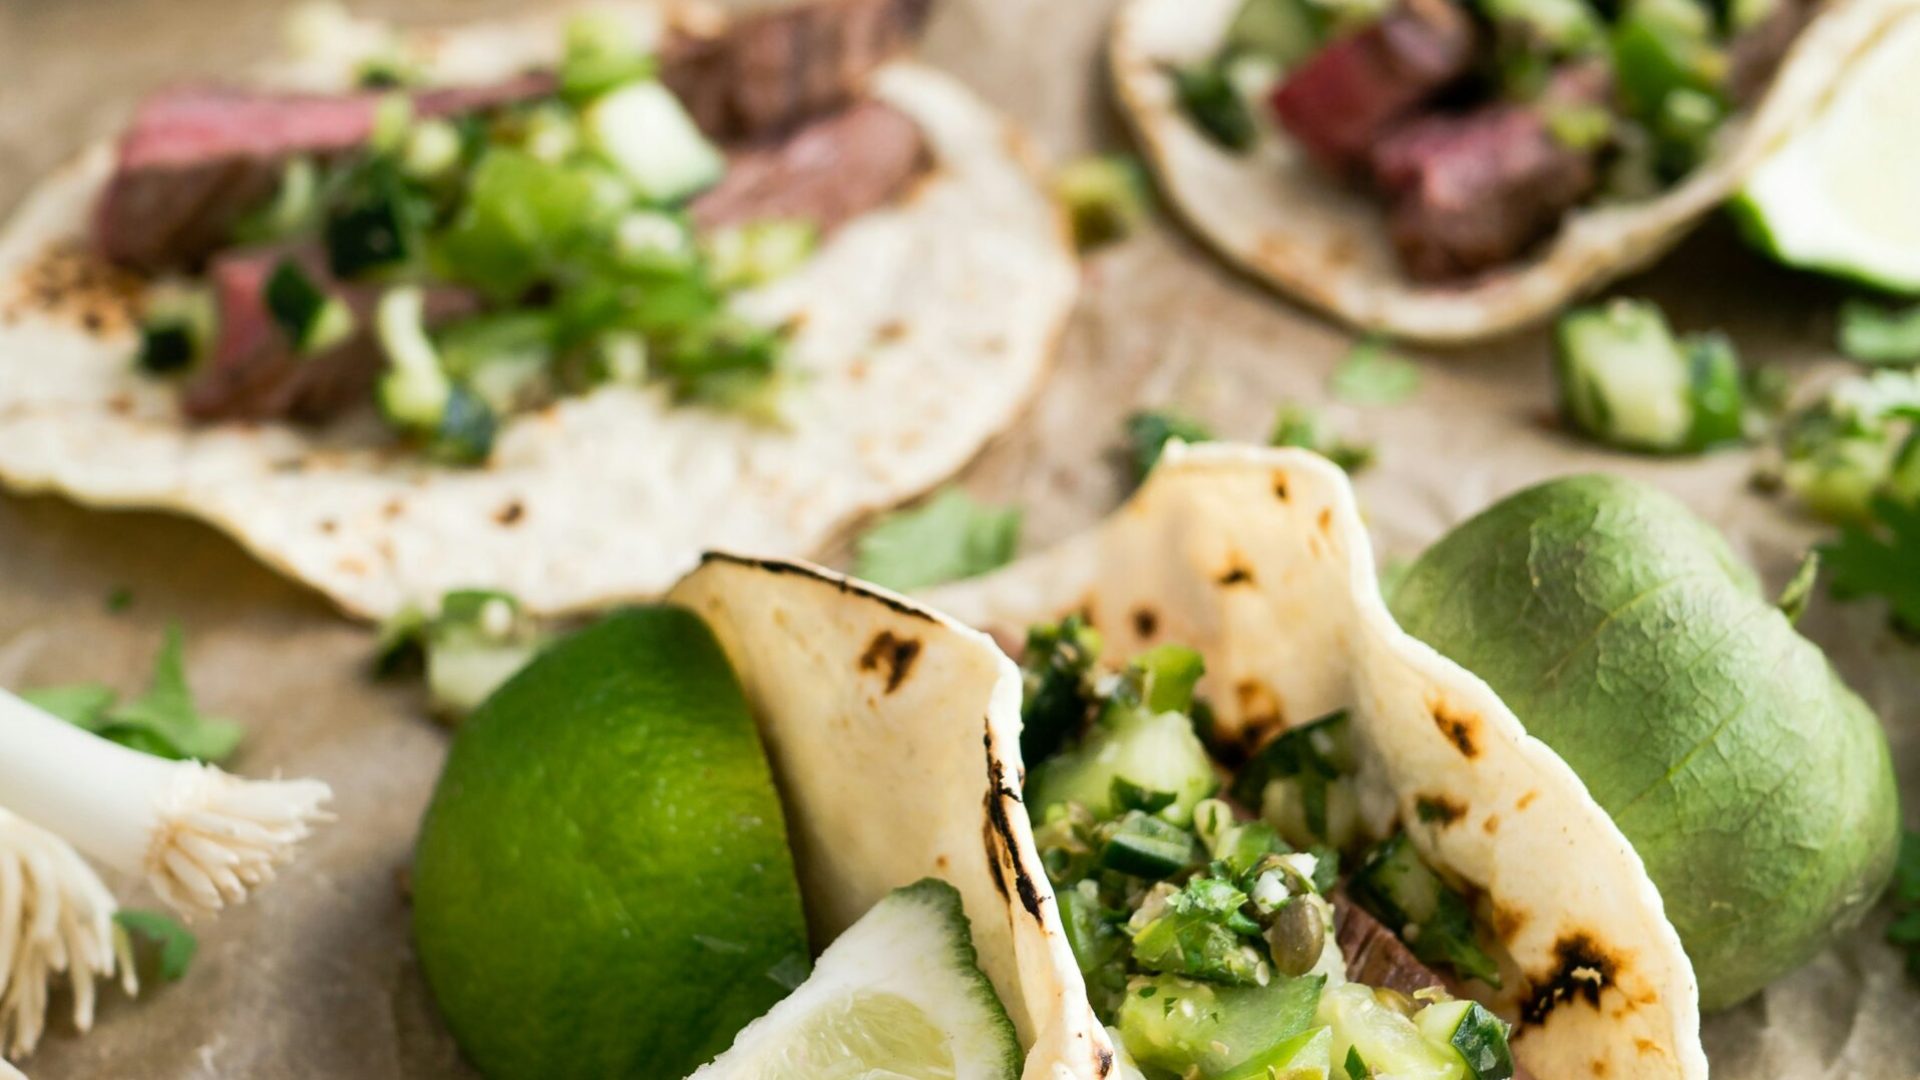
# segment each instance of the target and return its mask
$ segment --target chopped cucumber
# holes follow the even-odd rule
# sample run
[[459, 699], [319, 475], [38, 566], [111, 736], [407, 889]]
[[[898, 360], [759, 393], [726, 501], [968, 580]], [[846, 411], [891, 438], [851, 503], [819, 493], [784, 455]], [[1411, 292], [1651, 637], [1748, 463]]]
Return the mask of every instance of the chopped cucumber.
[[1256, 56], [1269, 60], [1283, 69], [1292, 67], [1318, 50], [1323, 42], [1324, 17], [1317, 8], [1306, 0], [1244, 0], [1227, 31], [1226, 48], [1231, 54]]
[[786, 999], [741, 1031], [730, 1049], [694, 1074], [692, 1080], [816, 1080], [821, 1077], [951, 1077], [955, 1080], [1015, 1080], [1021, 1071], [1021, 1048], [1013, 1026], [990, 981], [981, 973], [958, 892], [944, 882], [928, 879], [889, 894], [824, 951], [810, 977]]
[[1555, 369], [1564, 413], [1576, 428], [1606, 445], [1649, 453], [1695, 453], [1740, 438], [1745, 389], [1737, 359], [1724, 337], [1705, 335], [1684, 340], [1676, 339], [1658, 308], [1649, 302], [1619, 299], [1602, 306], [1577, 309], [1562, 317], [1556, 329]]
[[1253, 115], [1222, 62], [1213, 60], [1174, 68], [1173, 73], [1177, 101], [1183, 112], [1215, 144], [1233, 153], [1243, 153], [1252, 148], [1258, 134]]
[[1920, 201], [1911, 196], [1920, 186], [1920, 145], [1907, 135], [1920, 129], [1920, 94], [1913, 93], [1911, 72], [1920, 61], [1920, 19], [1903, 19], [1851, 64], [1822, 111], [1753, 171], [1733, 208], [1756, 244], [1782, 263], [1862, 281], [1897, 292], [1920, 293]]
[[1415, 1025], [1423, 1037], [1435, 1045], [1449, 1047], [1459, 1056], [1465, 1068], [1466, 1080], [1510, 1080], [1515, 1070], [1509, 1044], [1509, 1027], [1486, 1008], [1471, 1000], [1454, 1000], [1429, 1004], [1413, 1016]]
[[1146, 791], [1174, 793], [1175, 800], [1158, 813], [1176, 824], [1191, 821], [1193, 807], [1217, 788], [1212, 761], [1187, 717], [1176, 712], [1152, 713], [1141, 709], [1124, 711], [1110, 722], [1094, 725], [1081, 741], [1032, 767], [1026, 790], [1027, 804], [1035, 821], [1043, 821], [1048, 807], [1069, 802], [1080, 803], [1097, 818], [1113, 817], [1116, 811], [1113, 796], [1115, 781], [1121, 778]]
[[819, 230], [814, 222], [802, 219], [769, 218], [748, 222], [716, 231], [705, 240], [710, 272], [716, 286], [725, 289], [754, 286], [782, 277], [796, 270], [811, 257], [818, 244]]
[[1148, 219], [1151, 199], [1149, 183], [1136, 159], [1115, 155], [1099, 155], [1081, 158], [1061, 168], [1054, 177], [1053, 192], [1067, 211], [1076, 250], [1085, 251], [1126, 239]]
[[1201, 853], [1195, 837], [1187, 831], [1140, 810], [1130, 810], [1116, 823], [1101, 853], [1101, 864], [1109, 869], [1151, 880], [1157, 880], [1173, 876], [1198, 862]]
[[1212, 985], [1170, 975], [1136, 978], [1128, 988], [1116, 1021], [1126, 1050], [1141, 1065], [1200, 1080], [1263, 1076], [1249, 1069], [1259, 1062], [1305, 1056], [1310, 1062], [1314, 1019], [1324, 983], [1319, 977], [1277, 978], [1266, 986], [1237, 987]]
[[567, 26], [564, 58], [560, 68], [562, 94], [571, 101], [584, 101], [625, 84], [653, 78], [657, 66], [630, 21], [608, 12], [592, 12], [574, 17]]
[[426, 661], [428, 689], [436, 708], [449, 715], [463, 716], [474, 709], [537, 654], [545, 640], [513, 596], [495, 591], [466, 590], [449, 593], [443, 598], [441, 611], [426, 628]]
[[192, 368], [205, 353], [213, 338], [216, 319], [215, 305], [209, 292], [203, 288], [160, 286], [149, 295], [141, 323], [141, 346], [136, 362], [141, 370], [154, 375], [176, 374]]
[[680, 267], [688, 265], [696, 254], [692, 229], [682, 218], [673, 214], [649, 210], [632, 212], [624, 216], [615, 228], [614, 249], [622, 264], [633, 268]]
[[1327, 1080], [1332, 1070], [1332, 1029], [1321, 1025], [1311, 1029], [1275, 1047], [1267, 1053], [1259, 1055], [1223, 1076], [1220, 1080]]
[[725, 171], [725, 158], [701, 133], [673, 93], [659, 82], [646, 81], [628, 84], [598, 98], [585, 110], [583, 120], [587, 143], [614, 164], [644, 197], [657, 204], [679, 203], [717, 182]]
[[328, 295], [298, 263], [289, 258], [281, 261], [265, 282], [263, 294], [264, 306], [299, 354], [306, 355], [320, 353], [339, 345], [354, 334], [357, 323], [352, 311], [341, 299]]
[[1329, 988], [1320, 997], [1314, 1022], [1332, 1027], [1332, 1061], [1345, 1062], [1355, 1054], [1374, 1075], [1399, 1080], [1467, 1080], [1464, 1060], [1446, 1043], [1430, 1042], [1412, 1020], [1398, 1010], [1382, 1003], [1373, 989], [1355, 982]]
[[466, 384], [496, 414], [510, 414], [539, 400], [547, 392], [555, 350], [556, 327], [551, 314], [535, 311], [510, 311], [473, 317], [457, 322], [434, 334], [439, 364], [452, 380]]
[[1496, 988], [1501, 982], [1498, 965], [1480, 948], [1472, 914], [1465, 901], [1445, 884], [1421, 858], [1404, 833], [1399, 833], [1373, 848], [1346, 886], [1353, 899], [1406, 941], [1416, 956], [1427, 963], [1447, 965], [1464, 978], [1477, 978]]

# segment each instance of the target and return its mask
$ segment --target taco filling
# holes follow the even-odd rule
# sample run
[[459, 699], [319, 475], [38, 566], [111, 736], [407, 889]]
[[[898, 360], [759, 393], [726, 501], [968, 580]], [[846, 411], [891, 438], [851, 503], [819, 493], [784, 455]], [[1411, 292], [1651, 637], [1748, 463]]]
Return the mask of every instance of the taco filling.
[[182, 411], [194, 421], [281, 420], [321, 423], [376, 402], [386, 425], [443, 463], [483, 462], [502, 419], [608, 383], [663, 383], [673, 399], [772, 415], [789, 327], [759, 323], [735, 311], [733, 296], [800, 266], [824, 234], [904, 194], [930, 167], [929, 145], [913, 118], [863, 92], [868, 74], [909, 45], [927, 10], [921, 0], [821, 0], [708, 28], [672, 26], [650, 42], [629, 23], [605, 17], [575, 21], [559, 64], [473, 85], [422, 87], [403, 61], [363, 64], [358, 89], [331, 95], [216, 88], [173, 89], [146, 101], [121, 139], [115, 168], [95, 210], [93, 244], [114, 263], [162, 279], [147, 301], [140, 366], [154, 376], [179, 379]]
[[1756, 101], [1797, 36], [1818, 10], [1813, 0], [1624, 0], [1620, 3], [1550, 0], [1243, 0], [1219, 49], [1201, 62], [1173, 69], [1177, 100], [1190, 122], [1216, 144], [1237, 154], [1250, 151], [1269, 123], [1300, 148], [1329, 178], [1368, 193], [1381, 207], [1401, 269], [1416, 282], [1457, 282], [1518, 261], [1556, 231], [1568, 212], [1586, 203], [1645, 199], [1672, 185], [1708, 157], [1722, 120]]
[[1469, 982], [1502, 985], [1498, 947], [1477, 927], [1473, 907], [1424, 862], [1402, 832], [1370, 840], [1362, 824], [1347, 714], [1340, 712], [1280, 734], [1227, 773], [1201, 739], [1209, 709], [1192, 694], [1203, 667], [1199, 653], [1177, 645], [1157, 645], [1120, 672], [1099, 672], [1100, 636], [1077, 616], [1030, 631], [1025, 654], [1024, 754], [1033, 763], [1024, 789], [1036, 843], [1060, 904], [1061, 920], [1095, 1011], [1147, 1077], [1192, 1080], [1340, 1075], [1453, 1080], [1504, 1080], [1515, 1075], [1507, 1022], [1458, 991]]

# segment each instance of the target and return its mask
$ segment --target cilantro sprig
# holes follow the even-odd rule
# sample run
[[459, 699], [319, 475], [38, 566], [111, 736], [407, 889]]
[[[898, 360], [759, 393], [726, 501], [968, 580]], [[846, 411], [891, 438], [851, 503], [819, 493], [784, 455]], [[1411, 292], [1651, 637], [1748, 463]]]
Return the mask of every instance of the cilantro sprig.
[[127, 747], [161, 758], [221, 763], [235, 752], [245, 732], [239, 724], [202, 713], [196, 706], [185, 679], [182, 636], [178, 627], [171, 627], [157, 658], [151, 683], [144, 695], [122, 704], [113, 688], [91, 683], [55, 686], [24, 692], [22, 697], [45, 711], [87, 731]]
[[1821, 557], [1830, 574], [1830, 588], [1837, 599], [1848, 600], [1875, 596], [1887, 600], [1895, 628], [1905, 635], [1920, 638], [1920, 501], [1905, 501], [1880, 496], [1870, 503], [1872, 519], [1868, 524], [1845, 524], [1837, 540], [1820, 548]]

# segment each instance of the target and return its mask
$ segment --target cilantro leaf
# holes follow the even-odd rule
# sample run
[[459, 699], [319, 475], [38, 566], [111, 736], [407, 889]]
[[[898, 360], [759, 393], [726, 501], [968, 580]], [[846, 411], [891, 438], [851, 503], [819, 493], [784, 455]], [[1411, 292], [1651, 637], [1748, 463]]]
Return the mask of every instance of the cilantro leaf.
[[1418, 390], [1420, 379], [1419, 369], [1412, 361], [1392, 351], [1384, 339], [1370, 336], [1357, 343], [1331, 374], [1330, 389], [1337, 398], [1356, 404], [1392, 405], [1406, 400]]
[[910, 590], [983, 574], [1010, 562], [1017, 544], [1021, 523], [1021, 510], [980, 505], [958, 488], [947, 488], [918, 508], [886, 515], [856, 541], [855, 575], [889, 588]]
[[147, 693], [129, 703], [117, 704], [113, 689], [99, 684], [78, 684], [43, 688], [25, 692], [22, 697], [36, 706], [84, 730], [138, 751], [173, 760], [194, 759], [218, 764], [233, 754], [245, 732], [240, 725], [198, 712], [185, 681], [181, 634], [178, 627], [171, 627], [156, 661], [152, 680]]
[[1920, 306], [1899, 310], [1886, 310], [1864, 300], [1847, 300], [1839, 310], [1839, 349], [1848, 357], [1872, 365], [1906, 365], [1920, 362]]
[[1920, 502], [1907, 502], [1881, 497], [1870, 503], [1877, 525], [1844, 525], [1837, 541], [1820, 547], [1820, 555], [1830, 572], [1830, 588], [1835, 597], [1846, 600], [1878, 596], [1888, 601], [1895, 626], [1906, 633], [1920, 634]]
[[105, 714], [118, 697], [113, 689], [104, 685], [88, 683], [48, 687], [22, 692], [20, 696], [29, 703], [69, 723], [88, 731], [98, 733]]
[[1140, 483], [1158, 462], [1168, 441], [1176, 438], [1189, 443], [1207, 442], [1214, 438], [1212, 431], [1200, 422], [1175, 412], [1163, 410], [1141, 410], [1128, 415], [1124, 424], [1134, 481]]
[[1268, 445], [1279, 447], [1296, 447], [1310, 450], [1325, 457], [1350, 474], [1357, 474], [1371, 464], [1374, 454], [1372, 446], [1348, 442], [1334, 435], [1324, 424], [1321, 415], [1314, 409], [1288, 404], [1280, 406], [1268, 438]]
[[154, 943], [158, 950], [158, 973], [167, 982], [177, 981], [184, 976], [197, 952], [198, 945], [196, 937], [182, 925], [166, 914], [155, 911], [123, 909], [113, 914], [114, 922], [129, 935]]

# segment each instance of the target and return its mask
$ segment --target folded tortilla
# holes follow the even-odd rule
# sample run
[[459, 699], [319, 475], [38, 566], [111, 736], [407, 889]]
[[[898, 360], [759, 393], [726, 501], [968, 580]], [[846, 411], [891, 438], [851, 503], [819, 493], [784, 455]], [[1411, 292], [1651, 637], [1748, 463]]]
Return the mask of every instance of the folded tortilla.
[[[1401, 824], [1427, 861], [1469, 895], [1522, 974], [1487, 1002], [1521, 1025], [1512, 1044], [1519, 1061], [1540, 1078], [1600, 1076], [1690, 1080], [1706, 1077], [1693, 972], [1640, 858], [1570, 768], [1524, 729], [1484, 683], [1396, 628], [1379, 595], [1369, 545], [1343, 472], [1306, 451], [1174, 446], [1138, 494], [1103, 527], [987, 578], [929, 593], [934, 610], [814, 567], [715, 555], [669, 594], [705, 618], [738, 671], [773, 761], [817, 938], [828, 941], [892, 888], [934, 874], [962, 892], [982, 959], [1029, 1049], [1025, 1080], [1115, 1076], [1110, 1039], [1093, 1014], [1027, 821], [1019, 744], [1020, 674], [989, 638], [960, 623], [1010, 635], [1077, 610], [1090, 616], [1117, 662], [1158, 643], [1183, 643], [1203, 652], [1209, 670], [1201, 684], [1222, 733], [1249, 743], [1342, 707], [1351, 710], [1363, 815], [1376, 833]], [[1422, 822], [1418, 804], [1447, 810]]]
[[1202, 61], [1217, 52], [1241, 0], [1128, 0], [1113, 26], [1109, 57], [1118, 97], [1170, 203], [1221, 257], [1280, 291], [1362, 329], [1431, 342], [1460, 342], [1491, 337], [1548, 317], [1564, 304], [1656, 260], [1735, 190], [1758, 163], [1815, 115], [1845, 70], [1896, 23], [1920, 16], [1914, 0], [1835, 0], [1802, 32], [1761, 102], [1723, 125], [1710, 157], [1676, 185], [1645, 201], [1584, 203], [1533, 255], [1458, 284], [1422, 284], [1404, 276], [1389, 238], [1385, 208], [1364, 193], [1341, 187], [1282, 134], [1264, 133], [1253, 151], [1238, 156], [1209, 141], [1179, 109], [1168, 65]]
[[[446, 470], [390, 445], [370, 413], [319, 430], [282, 424], [190, 426], [179, 416], [176, 386], [133, 370], [139, 283], [84, 253], [89, 210], [112, 167], [112, 148], [99, 145], [41, 184], [0, 235], [0, 481], [19, 491], [53, 491], [94, 506], [169, 509], [211, 521], [277, 569], [314, 586], [358, 616], [381, 617], [464, 586], [507, 589], [535, 613], [564, 613], [660, 593], [712, 546], [799, 555], [815, 550], [859, 516], [905, 499], [948, 477], [1015, 418], [1038, 387], [1077, 288], [1077, 269], [1059, 212], [1032, 177], [1022, 136], [955, 81], [922, 66], [899, 62], [879, 71], [871, 91], [922, 124], [936, 164], [904, 199], [839, 229], [801, 271], [740, 297], [740, 308], [766, 322], [800, 321], [787, 356], [798, 377], [782, 429], [723, 412], [671, 404], [662, 388], [607, 387], [510, 420], [486, 468]], [[564, 21], [550, 15], [415, 35], [432, 81], [482, 82], [555, 57]], [[384, 47], [385, 35], [351, 23], [273, 80], [310, 89], [346, 86], [357, 59]]]

